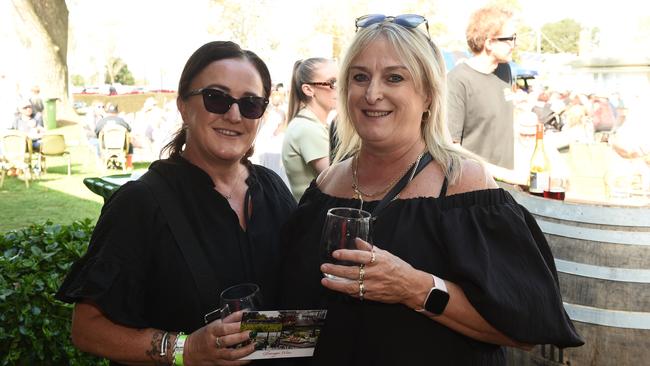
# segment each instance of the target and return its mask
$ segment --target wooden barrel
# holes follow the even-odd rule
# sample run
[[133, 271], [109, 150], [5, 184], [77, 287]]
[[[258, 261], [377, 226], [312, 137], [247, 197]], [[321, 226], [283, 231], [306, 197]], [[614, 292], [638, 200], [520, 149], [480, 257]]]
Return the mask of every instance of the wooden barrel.
[[[530, 353], [514, 350], [509, 351], [509, 365], [596, 365], [603, 366], [650, 365], [650, 207], [623, 207], [577, 204], [540, 198], [523, 192], [509, 190], [515, 199], [533, 214], [546, 237], [554, 255], [565, 308], [586, 344], [581, 347], [558, 350], [553, 347], [538, 347]], [[523, 362], [522, 357], [530, 361]]]

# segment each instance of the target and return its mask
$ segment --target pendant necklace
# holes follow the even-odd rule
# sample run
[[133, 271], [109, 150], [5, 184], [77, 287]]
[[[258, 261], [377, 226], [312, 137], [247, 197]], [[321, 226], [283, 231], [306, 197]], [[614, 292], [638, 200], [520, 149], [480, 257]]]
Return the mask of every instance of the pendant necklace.
[[232, 199], [233, 195], [234, 192], [237, 187], [237, 184], [242, 176], [244, 171], [247, 170], [245, 166], [243, 171], [241, 170], [232, 186], [229, 193], [227, 194], [222, 192], [215, 186], [213, 187], [215, 191], [219, 192], [224, 198], [229, 201]]

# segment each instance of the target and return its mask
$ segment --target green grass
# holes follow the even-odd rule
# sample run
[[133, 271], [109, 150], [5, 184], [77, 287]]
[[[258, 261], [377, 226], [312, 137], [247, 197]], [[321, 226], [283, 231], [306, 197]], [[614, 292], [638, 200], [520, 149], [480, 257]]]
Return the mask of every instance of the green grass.
[[[65, 135], [72, 161], [72, 174], [68, 177], [67, 172], [66, 160], [61, 157], [53, 157], [47, 159], [48, 173], [41, 175], [40, 179], [31, 181], [28, 189], [23, 180], [15, 177], [5, 177], [4, 185], [0, 190], [0, 233], [26, 227], [33, 223], [41, 224], [48, 220], [58, 224], [69, 224], [76, 220], [88, 218], [96, 222], [103, 204], [103, 198], [91, 192], [83, 183], [83, 179], [87, 177], [97, 177], [124, 173], [120, 170], [108, 170], [98, 169], [94, 154], [80, 140], [81, 128], [76, 124], [66, 122], [66, 126], [49, 131], [53, 133], [61, 133]], [[149, 162], [135, 163], [135, 170], [148, 168]]]

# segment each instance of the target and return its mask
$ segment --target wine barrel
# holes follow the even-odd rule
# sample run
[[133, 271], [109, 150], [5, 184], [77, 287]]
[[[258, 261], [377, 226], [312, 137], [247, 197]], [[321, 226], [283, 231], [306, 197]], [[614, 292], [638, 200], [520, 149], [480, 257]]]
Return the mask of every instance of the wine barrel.
[[554, 256], [565, 308], [585, 343], [582, 347], [559, 350], [551, 346], [539, 346], [529, 353], [517, 350], [509, 350], [509, 365], [579, 365], [620, 366], [650, 364], [650, 207], [621, 207], [570, 203], [536, 197], [523, 192], [509, 190], [515, 199], [533, 214], [548, 241]]

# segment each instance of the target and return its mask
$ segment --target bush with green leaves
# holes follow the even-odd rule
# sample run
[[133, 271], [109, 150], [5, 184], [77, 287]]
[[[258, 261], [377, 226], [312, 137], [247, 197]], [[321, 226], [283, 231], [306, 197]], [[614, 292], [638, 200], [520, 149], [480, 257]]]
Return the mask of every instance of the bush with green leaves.
[[72, 306], [55, 300], [54, 296], [73, 262], [85, 254], [93, 227], [90, 219], [68, 225], [55, 225], [48, 221], [42, 225], [33, 225], [24, 229], [10, 231], [0, 235], [0, 365], [108, 365], [106, 361], [81, 352], [72, 345], [70, 337]]

